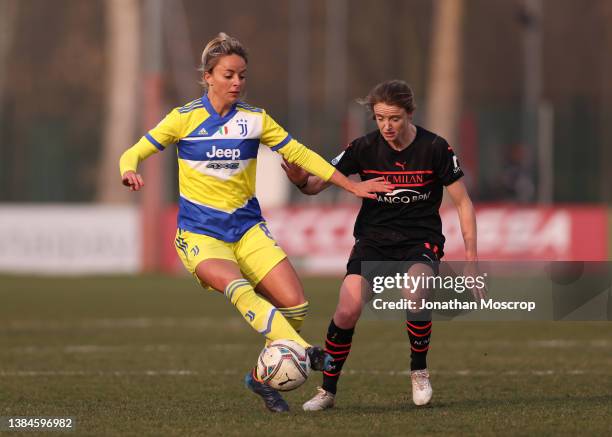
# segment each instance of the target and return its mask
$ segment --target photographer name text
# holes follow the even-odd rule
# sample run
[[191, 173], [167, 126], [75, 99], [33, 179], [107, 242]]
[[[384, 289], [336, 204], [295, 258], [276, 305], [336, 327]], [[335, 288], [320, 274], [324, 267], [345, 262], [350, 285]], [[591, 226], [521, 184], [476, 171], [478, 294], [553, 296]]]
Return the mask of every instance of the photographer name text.
[[429, 301], [421, 298], [420, 302], [407, 299], [401, 299], [394, 301], [388, 301], [378, 298], [372, 301], [372, 305], [375, 310], [407, 310], [411, 311], [432, 310], [492, 310], [503, 311], [508, 310], [512, 311], [519, 310], [530, 312], [536, 309], [536, 303], [533, 301], [495, 301], [492, 299], [482, 299], [479, 301], [462, 301], [455, 299], [444, 301]]

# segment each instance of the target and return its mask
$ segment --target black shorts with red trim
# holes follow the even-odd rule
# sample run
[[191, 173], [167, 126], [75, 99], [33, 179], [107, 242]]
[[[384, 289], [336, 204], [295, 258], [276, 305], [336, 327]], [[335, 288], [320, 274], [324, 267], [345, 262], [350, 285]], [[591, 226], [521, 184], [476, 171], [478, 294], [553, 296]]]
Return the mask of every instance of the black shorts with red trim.
[[352, 274], [362, 275], [362, 262], [409, 262], [411, 261], [431, 265], [436, 275], [439, 273], [439, 265], [440, 259], [443, 255], [443, 251], [437, 245], [425, 242], [413, 245], [389, 246], [383, 247], [372, 242], [368, 241], [359, 240], [353, 247], [347, 263], [347, 275]]

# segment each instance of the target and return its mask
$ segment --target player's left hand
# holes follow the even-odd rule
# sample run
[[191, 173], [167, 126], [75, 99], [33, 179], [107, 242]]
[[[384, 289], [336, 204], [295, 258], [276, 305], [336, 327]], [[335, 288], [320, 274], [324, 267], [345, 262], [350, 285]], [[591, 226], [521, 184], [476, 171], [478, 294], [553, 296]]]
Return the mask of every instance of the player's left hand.
[[[474, 260], [475, 261], [467, 261], [464, 268], [464, 275], [467, 279], [467, 277], [475, 278], [479, 276], [483, 276], [478, 266], [478, 262]], [[479, 301], [487, 298], [487, 290], [486, 286], [479, 288], [474, 286], [471, 290], [474, 300]]]

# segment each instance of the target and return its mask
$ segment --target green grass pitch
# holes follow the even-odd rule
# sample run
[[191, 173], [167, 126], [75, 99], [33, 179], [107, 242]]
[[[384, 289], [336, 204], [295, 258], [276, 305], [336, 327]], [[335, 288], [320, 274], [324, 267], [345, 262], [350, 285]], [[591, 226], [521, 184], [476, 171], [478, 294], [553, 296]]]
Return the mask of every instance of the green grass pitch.
[[[408, 368], [409, 345], [401, 322], [362, 321], [359, 325], [341, 383], [335, 410], [307, 414], [300, 409], [321, 381], [320, 374], [313, 374], [303, 387], [285, 395], [293, 410], [287, 415], [269, 415], [258, 398], [243, 388], [243, 374], [252, 366], [263, 343], [221, 295], [202, 292], [190, 278], [143, 277], [79, 278], [0, 277], [0, 416], [75, 416], [77, 435], [394, 435], [612, 435], [612, 323], [530, 322], [435, 322], [429, 359], [434, 395], [432, 406], [417, 408], [411, 402]], [[302, 334], [312, 342], [321, 343], [336, 301], [340, 279], [304, 279], [312, 310]]]

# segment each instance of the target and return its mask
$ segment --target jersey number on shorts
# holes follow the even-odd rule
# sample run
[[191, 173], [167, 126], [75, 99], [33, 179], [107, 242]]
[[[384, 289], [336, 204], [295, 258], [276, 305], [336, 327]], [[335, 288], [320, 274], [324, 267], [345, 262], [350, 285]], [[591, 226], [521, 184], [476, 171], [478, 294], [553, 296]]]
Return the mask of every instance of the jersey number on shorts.
[[272, 240], [274, 240], [274, 239], [271, 233], [267, 227], [265, 223], [260, 223], [259, 226], [266, 236]]

